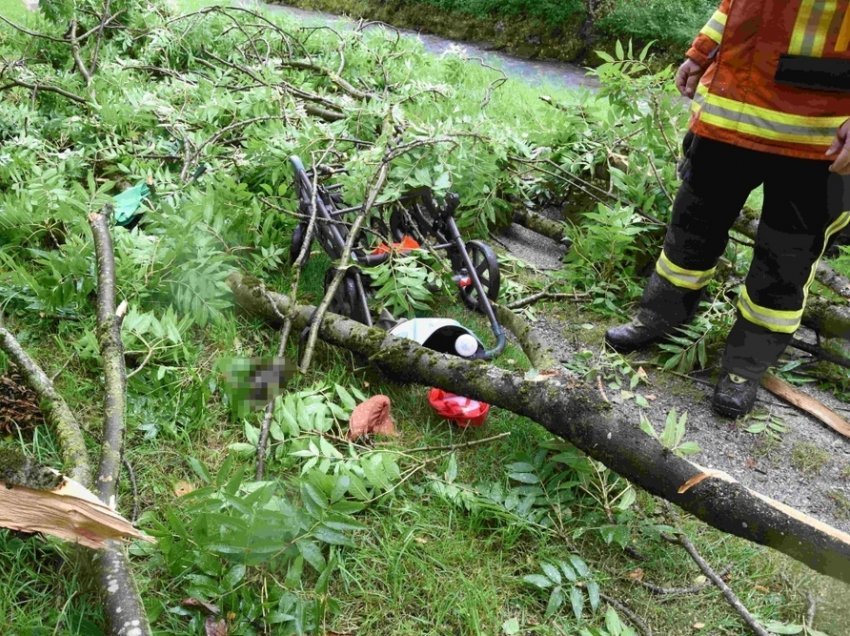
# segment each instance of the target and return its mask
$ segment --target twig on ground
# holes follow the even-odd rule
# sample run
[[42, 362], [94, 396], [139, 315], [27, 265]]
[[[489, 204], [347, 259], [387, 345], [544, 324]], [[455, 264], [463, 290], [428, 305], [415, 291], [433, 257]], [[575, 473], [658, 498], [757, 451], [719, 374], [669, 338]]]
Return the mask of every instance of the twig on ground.
[[[299, 253], [293, 264], [289, 295], [294, 307], [298, 290], [303, 266], [309, 256], [317, 221], [318, 170], [314, 170], [311, 192], [310, 216], [303, 234], [302, 243]], [[275, 400], [272, 400], [267, 406], [260, 432], [257, 447], [257, 465], [254, 478], [261, 481], [264, 473], [266, 449]], [[292, 326], [292, 316], [286, 316], [281, 327], [277, 358], [283, 358], [285, 348]], [[316, 167], [321, 165], [331, 151], [333, 146], [324, 150], [322, 156], [317, 160], [313, 157], [312, 165]], [[301, 178], [296, 174], [296, 179]]]
[[807, 609], [806, 613], [805, 620], [806, 627], [811, 628], [813, 624], [815, 617], [817, 609], [817, 597], [811, 592], [806, 592], [807, 605]]
[[698, 552], [692, 542], [682, 533], [674, 537], [666, 534], [662, 534], [663, 538], [669, 542], [678, 544], [685, 549], [700, 569], [722, 593], [728, 602], [739, 615], [752, 632], [758, 636], [769, 636], [768, 632], [757, 622], [731, 589]]
[[[71, 20], [70, 27], [70, 45], [73, 59], [77, 68], [83, 76], [88, 87], [91, 87], [92, 81], [92, 75], [82, 60], [80, 52], [80, 44], [77, 35], [77, 20]], [[91, 89], [92, 94], [95, 92]]]
[[512, 432], [508, 431], [496, 435], [476, 440], [471, 440], [460, 444], [435, 446], [419, 447], [411, 449], [405, 450], [405, 453], [442, 451], [457, 450], [485, 444], [505, 438], [510, 436]]
[[808, 343], [797, 338], [795, 338], [790, 342], [790, 346], [810, 354], [819, 359], [844, 367], [850, 368], [850, 359], [826, 350], [819, 346]]
[[[708, 580], [701, 583], [688, 587], [672, 588], [667, 588], [656, 585], [649, 582], [637, 580], [637, 583], [649, 590], [654, 594], [662, 596], [668, 596], [696, 594], [702, 591], [712, 583]], [[732, 565], [728, 565], [718, 572], [718, 577], [725, 578], [732, 570]]]
[[42, 91], [55, 93], [77, 103], [88, 105], [89, 101], [78, 95], [58, 87], [50, 85], [37, 83], [33, 84], [17, 79], [13, 79], [0, 87], [0, 92], [17, 87], [25, 88], [35, 92]]
[[603, 400], [606, 404], [610, 404], [610, 401], [604, 389], [604, 385], [603, 384], [601, 375], [598, 375], [596, 379], [597, 379], [597, 385], [599, 393]]
[[652, 632], [648, 625], [632, 610], [624, 604], [616, 599], [600, 591], [600, 598], [616, 609], [616, 610], [624, 615], [629, 621], [633, 623], [644, 636], [652, 636]]

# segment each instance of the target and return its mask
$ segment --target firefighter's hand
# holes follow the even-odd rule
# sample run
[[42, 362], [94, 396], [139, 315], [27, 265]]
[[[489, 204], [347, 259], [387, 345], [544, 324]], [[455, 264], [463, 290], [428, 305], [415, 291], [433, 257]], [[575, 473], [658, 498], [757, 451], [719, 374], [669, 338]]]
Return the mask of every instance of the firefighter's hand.
[[842, 175], [850, 175], [850, 118], [837, 129], [836, 138], [830, 147], [826, 152], [827, 156], [836, 156], [833, 162], [829, 167], [829, 171]]
[[689, 58], [678, 68], [675, 78], [675, 84], [681, 95], [685, 96], [689, 98], [693, 98], [700, 79], [706, 70], [694, 61]]

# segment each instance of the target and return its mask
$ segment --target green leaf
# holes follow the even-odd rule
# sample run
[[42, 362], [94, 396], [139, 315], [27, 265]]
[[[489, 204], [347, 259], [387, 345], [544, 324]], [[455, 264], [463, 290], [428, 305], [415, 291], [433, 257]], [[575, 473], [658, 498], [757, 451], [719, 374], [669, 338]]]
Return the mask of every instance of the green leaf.
[[351, 547], [355, 546], [353, 540], [349, 537], [325, 525], [321, 525], [313, 532], [313, 536], [317, 539], [325, 543], [332, 545], [338, 545]]
[[509, 473], [509, 478], [516, 481], [527, 484], [535, 484], [540, 482], [539, 478], [534, 474], [521, 472], [523, 473]]
[[517, 635], [520, 631], [520, 626], [519, 622], [517, 618], [512, 618], [505, 621], [502, 625], [502, 631], [505, 636], [513, 636]]
[[773, 634], [784, 635], [790, 635], [803, 633], [803, 625], [792, 624], [788, 624], [776, 621], [767, 621], [762, 624], [766, 630]]
[[559, 565], [566, 578], [571, 582], [575, 582], [578, 578], [575, 571], [569, 564], [564, 561], [560, 561]]
[[448, 465], [446, 470], [444, 474], [444, 478], [446, 482], [450, 483], [454, 482], [457, 476], [458, 468], [455, 454], [453, 452], [449, 457], [448, 461]]
[[552, 591], [550, 595], [545, 613], [545, 618], [550, 618], [561, 608], [565, 600], [563, 591], [561, 587], [557, 586]]
[[599, 605], [600, 601], [600, 589], [598, 583], [594, 581], [587, 581], [587, 589], [590, 606], [592, 611], [596, 611]]
[[581, 558], [576, 555], [569, 555], [570, 562], [575, 569], [581, 577], [586, 577], [589, 573], [589, 568]]
[[523, 576], [523, 581], [540, 589], [547, 589], [552, 587], [553, 583], [550, 579], [545, 576], [537, 574], [531, 574]]
[[541, 568], [546, 576], [554, 583], [560, 585], [562, 581], [561, 575], [556, 567], [549, 563], [541, 563]]
[[650, 422], [643, 413], [641, 413], [639, 426], [642, 431], [653, 438], [658, 439], [657, 433], [654, 428]]
[[224, 578], [224, 583], [225, 587], [232, 590], [244, 579], [247, 569], [244, 564], [238, 564], [231, 569]]
[[605, 617], [605, 622], [606, 630], [611, 633], [612, 636], [616, 636], [620, 634], [623, 626], [617, 613], [611, 606], [608, 606]]
[[573, 587], [570, 593], [570, 601], [573, 612], [577, 620], [581, 620], [583, 614], [584, 602], [584, 596], [580, 588], [576, 587]]
[[318, 572], [322, 572], [326, 566], [326, 562], [322, 550], [316, 542], [303, 539], [296, 544], [300, 553], [306, 562]]

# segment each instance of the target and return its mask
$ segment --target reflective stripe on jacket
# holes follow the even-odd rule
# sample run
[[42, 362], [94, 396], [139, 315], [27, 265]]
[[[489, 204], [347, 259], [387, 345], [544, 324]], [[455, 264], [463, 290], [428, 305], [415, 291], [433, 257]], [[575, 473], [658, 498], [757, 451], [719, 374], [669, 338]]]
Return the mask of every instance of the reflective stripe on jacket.
[[692, 104], [691, 129], [698, 135], [739, 146], [772, 153], [810, 159], [827, 159], [824, 153], [834, 139], [837, 128], [850, 116], [850, 0], [724, 0], [702, 30], [686, 55], [706, 69]]

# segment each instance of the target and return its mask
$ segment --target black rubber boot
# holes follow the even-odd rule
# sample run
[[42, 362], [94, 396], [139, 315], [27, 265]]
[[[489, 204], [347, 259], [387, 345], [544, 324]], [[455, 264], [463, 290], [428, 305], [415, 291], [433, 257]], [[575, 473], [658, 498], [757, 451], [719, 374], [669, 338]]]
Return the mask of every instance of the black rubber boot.
[[749, 413], [753, 408], [756, 398], [759, 384], [759, 380], [748, 379], [738, 375], [724, 370], [721, 377], [716, 386], [712, 401], [712, 407], [715, 412], [723, 416], [737, 419]]
[[746, 320], [739, 316], [728, 337], [722, 363], [722, 374], [716, 386], [712, 402], [713, 409], [719, 414], [727, 417], [738, 418], [752, 411], [761, 379], [769, 367], [774, 365], [792, 338], [794, 334], [776, 333]]
[[646, 286], [636, 317], [628, 323], [609, 329], [605, 335], [606, 342], [618, 352], [627, 353], [638, 349], [660, 340], [673, 333], [678, 326], [690, 320], [694, 315], [703, 296], [703, 291], [680, 288], [653, 272]]

